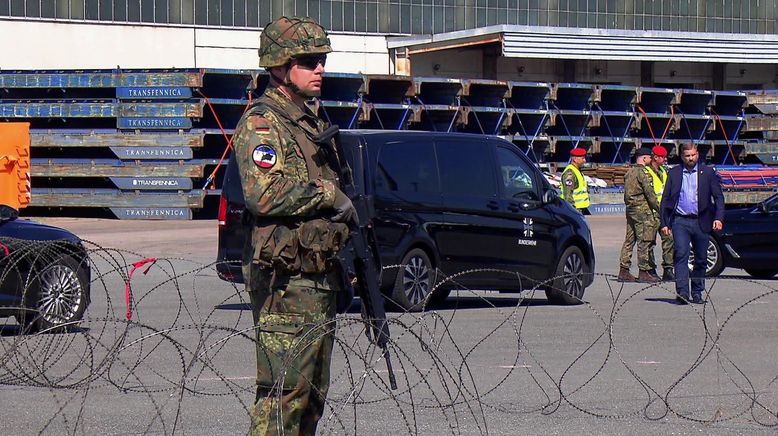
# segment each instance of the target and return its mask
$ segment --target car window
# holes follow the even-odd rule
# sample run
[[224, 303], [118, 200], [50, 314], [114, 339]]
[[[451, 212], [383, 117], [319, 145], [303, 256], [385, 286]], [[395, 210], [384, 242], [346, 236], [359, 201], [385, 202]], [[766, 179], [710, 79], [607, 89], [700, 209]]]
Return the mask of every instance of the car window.
[[497, 155], [500, 172], [500, 179], [505, 197], [510, 198], [516, 198], [538, 200], [537, 189], [533, 175], [533, 168], [510, 149], [503, 147], [497, 147]]
[[378, 156], [375, 186], [377, 192], [432, 193], [439, 192], [439, 184], [434, 151], [431, 143], [426, 143], [418, 141], [388, 142], [382, 146]]
[[468, 140], [445, 139], [436, 141], [436, 149], [439, 162], [441, 185], [444, 194], [475, 196], [495, 196], [497, 191], [494, 173], [494, 167], [491, 150], [485, 142]]

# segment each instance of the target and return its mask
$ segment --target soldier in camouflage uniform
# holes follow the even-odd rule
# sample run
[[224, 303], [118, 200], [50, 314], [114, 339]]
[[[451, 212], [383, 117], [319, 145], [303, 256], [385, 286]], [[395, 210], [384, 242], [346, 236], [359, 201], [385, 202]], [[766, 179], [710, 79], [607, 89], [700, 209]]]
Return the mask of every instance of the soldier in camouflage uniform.
[[[652, 148], [652, 155], [651, 164], [647, 166], [652, 177], [653, 184], [658, 203], [661, 203], [662, 196], [667, 179], [667, 171], [664, 165], [667, 157], [667, 151], [662, 145], [658, 145]], [[673, 238], [671, 234], [666, 235], [659, 231], [662, 250], [663, 281], [674, 281], [675, 279], [673, 264]], [[658, 210], [655, 215], [655, 219], [657, 223], [657, 229], [660, 219]]]
[[[620, 263], [619, 281], [637, 281], [653, 283], [661, 280], [656, 276], [653, 249], [656, 242], [656, 233], [658, 229], [658, 223], [654, 218], [655, 211], [658, 211], [659, 205], [655, 194], [651, 176], [646, 167], [650, 162], [651, 149], [641, 148], [636, 151], [636, 164], [625, 174], [624, 199], [626, 210], [627, 228], [624, 242], [621, 250]], [[639, 275], [636, 279], [630, 272], [632, 251], [637, 241]]]
[[314, 140], [327, 126], [305, 106], [307, 100], [320, 94], [326, 54], [331, 52], [330, 42], [324, 29], [310, 18], [283, 17], [268, 24], [260, 36], [259, 64], [270, 72], [270, 82], [264, 93], [239, 121], [233, 141], [245, 199], [244, 223], [248, 228], [243, 258], [243, 274], [250, 297], [256, 329], [257, 377], [256, 401], [252, 413], [251, 434], [264, 435], [273, 434], [314, 434], [323, 411], [328, 388], [337, 292], [342, 290], [342, 279], [332, 268], [332, 258], [349, 237], [346, 222], [357, 219], [351, 200], [339, 189], [336, 173], [331, 167], [332, 156]]
[[588, 190], [585, 180], [580, 170], [584, 165], [586, 161], [586, 149], [576, 147], [570, 151], [571, 161], [562, 172], [561, 181], [562, 197], [580, 212], [585, 215], [591, 214], [588, 209], [590, 202]]

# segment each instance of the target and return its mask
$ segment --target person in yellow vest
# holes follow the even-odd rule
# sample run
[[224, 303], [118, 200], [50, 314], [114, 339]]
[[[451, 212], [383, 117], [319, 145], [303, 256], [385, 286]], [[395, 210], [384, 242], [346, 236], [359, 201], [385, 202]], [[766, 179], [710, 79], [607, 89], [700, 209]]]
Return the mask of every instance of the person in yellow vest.
[[[647, 166], [648, 170], [652, 177], [654, 190], [656, 194], [657, 201], [661, 203], [662, 195], [667, 179], [667, 171], [665, 167], [665, 163], [667, 158], [667, 151], [663, 146], [659, 145], [652, 148], [652, 155], [651, 164]], [[659, 232], [661, 240], [662, 251], [663, 281], [675, 281], [673, 265], [673, 239], [671, 234], [665, 235]], [[659, 214], [655, 212], [655, 219], [658, 224], [659, 221]]]
[[582, 148], [574, 148], [570, 151], [571, 159], [571, 163], [563, 170], [561, 178], [562, 197], [580, 212], [585, 215], [591, 215], [588, 209], [590, 202], [588, 188], [585, 180], [580, 170], [584, 165], [586, 161], [586, 150]]

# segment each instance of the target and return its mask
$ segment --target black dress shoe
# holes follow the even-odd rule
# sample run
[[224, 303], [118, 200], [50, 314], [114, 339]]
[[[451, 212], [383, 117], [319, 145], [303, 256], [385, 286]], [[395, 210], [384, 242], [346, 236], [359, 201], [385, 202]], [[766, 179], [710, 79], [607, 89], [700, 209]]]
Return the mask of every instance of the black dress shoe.
[[704, 299], [700, 296], [693, 296], [691, 300], [692, 303], [697, 304], [704, 304]]
[[675, 300], [677, 304], [681, 305], [685, 305], [689, 304], [689, 300], [679, 295], [680, 296], [676, 296]]

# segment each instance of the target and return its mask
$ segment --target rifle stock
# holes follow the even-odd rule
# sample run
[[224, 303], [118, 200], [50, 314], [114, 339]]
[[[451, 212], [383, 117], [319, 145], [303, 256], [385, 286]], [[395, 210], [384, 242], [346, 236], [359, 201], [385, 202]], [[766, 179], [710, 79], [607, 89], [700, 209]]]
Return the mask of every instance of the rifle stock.
[[[390, 337], [383, 296], [379, 288], [380, 272], [380, 265], [375, 238], [371, 224], [375, 214], [369, 197], [359, 192], [355, 184], [351, 170], [345, 162], [343, 149], [338, 137], [339, 129], [335, 124], [320, 134], [316, 142], [322, 147], [330, 147], [334, 138], [335, 146], [335, 159], [331, 159], [340, 177], [341, 190], [351, 199], [359, 217], [357, 223], [349, 223], [350, 237], [346, 248], [357, 280], [356, 290], [361, 300], [362, 316], [367, 325], [366, 332], [367, 338], [381, 348], [386, 364], [391, 389], [396, 391], [397, 385], [388, 348]], [[364, 169], [365, 162], [360, 162], [359, 168]]]

